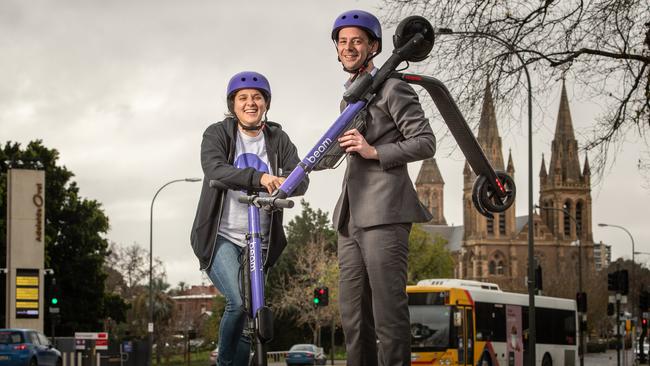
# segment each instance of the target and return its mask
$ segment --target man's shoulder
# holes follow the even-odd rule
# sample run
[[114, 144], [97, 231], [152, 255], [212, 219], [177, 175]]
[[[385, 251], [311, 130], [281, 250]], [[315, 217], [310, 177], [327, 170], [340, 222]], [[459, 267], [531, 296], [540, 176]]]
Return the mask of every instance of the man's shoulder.
[[388, 78], [387, 78], [380, 89], [381, 91], [385, 92], [392, 91], [396, 91], [413, 90], [413, 89], [410, 84], [403, 80], [398, 78], [392, 77]]

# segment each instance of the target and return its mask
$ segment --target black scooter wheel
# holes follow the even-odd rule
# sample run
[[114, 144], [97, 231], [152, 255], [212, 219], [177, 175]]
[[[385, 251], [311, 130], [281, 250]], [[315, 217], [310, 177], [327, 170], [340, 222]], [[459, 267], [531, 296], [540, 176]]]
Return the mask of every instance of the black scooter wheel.
[[513, 179], [507, 174], [501, 171], [496, 172], [500, 183], [503, 187], [505, 191], [505, 195], [503, 197], [499, 195], [494, 187], [489, 183], [487, 179], [477, 179], [478, 187], [474, 188], [478, 190], [478, 199], [483, 207], [490, 212], [496, 212], [498, 213], [506, 211], [514, 202], [516, 194], [516, 187]]

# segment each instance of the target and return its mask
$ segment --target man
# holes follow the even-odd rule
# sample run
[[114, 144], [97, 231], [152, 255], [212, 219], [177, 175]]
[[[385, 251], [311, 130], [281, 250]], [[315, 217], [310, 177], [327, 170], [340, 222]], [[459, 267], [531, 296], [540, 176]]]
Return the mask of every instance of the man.
[[[339, 139], [340, 146], [349, 154], [340, 197], [335, 208], [333, 221], [338, 233], [338, 252], [340, 271], [340, 308], [347, 349], [347, 364], [357, 366], [403, 366], [410, 365], [410, 324], [406, 291], [407, 273], [408, 239], [412, 223], [429, 221], [432, 217], [419, 201], [407, 171], [407, 163], [433, 157], [435, 150], [435, 138], [419, 102], [417, 95], [410, 85], [398, 79], [387, 79], [369, 106], [364, 135], [355, 129], [345, 132]], [[332, 34], [343, 69], [351, 75], [346, 87], [361, 73], [374, 73], [373, 59], [381, 50], [381, 25], [376, 17], [364, 11], [353, 10], [341, 14], [334, 23]]]

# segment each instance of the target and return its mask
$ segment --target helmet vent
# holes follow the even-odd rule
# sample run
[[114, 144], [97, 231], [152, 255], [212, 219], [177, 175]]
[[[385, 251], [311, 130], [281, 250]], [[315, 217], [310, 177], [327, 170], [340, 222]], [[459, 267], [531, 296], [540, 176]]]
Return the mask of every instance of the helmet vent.
[[253, 79], [254, 81], [258, 81], [258, 80], [255, 76]]
[[360, 17], [358, 15], [354, 15], [353, 17], [354, 19], [358, 19]]

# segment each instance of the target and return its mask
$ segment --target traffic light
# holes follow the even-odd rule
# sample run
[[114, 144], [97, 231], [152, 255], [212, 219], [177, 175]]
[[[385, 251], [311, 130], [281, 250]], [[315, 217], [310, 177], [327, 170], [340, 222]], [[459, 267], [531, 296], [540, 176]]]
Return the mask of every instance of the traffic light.
[[[60, 305], [61, 298], [60, 293], [60, 291], [55, 278], [52, 278], [52, 279], [49, 286], [48, 297], [48, 302], [50, 309], [51, 312], [58, 312], [58, 308]], [[53, 310], [51, 309], [57, 309], [55, 310], [51, 311]]]
[[641, 318], [642, 331], [643, 333], [647, 332], [648, 323], [648, 319], [646, 318]]
[[321, 299], [320, 306], [327, 306], [329, 303], [329, 291], [328, 287], [322, 287], [321, 290]]
[[319, 306], [321, 300], [320, 299], [320, 288], [318, 287], [314, 289], [313, 294], [313, 303], [317, 306]]
[[650, 293], [646, 290], [642, 290], [639, 296], [639, 307], [642, 312], [647, 312], [648, 310], [650, 299]]
[[608, 291], [617, 291], [618, 289], [618, 271], [614, 271], [616, 272], [608, 273]]
[[327, 306], [329, 303], [329, 292], [328, 287], [322, 286], [315, 288], [313, 294], [313, 303], [317, 306]]
[[577, 308], [578, 312], [584, 313], [587, 312], [587, 294], [584, 292], [578, 292], [576, 295]]
[[626, 270], [622, 270], [618, 271], [618, 289], [621, 294], [626, 295], [628, 294], [628, 271]]

